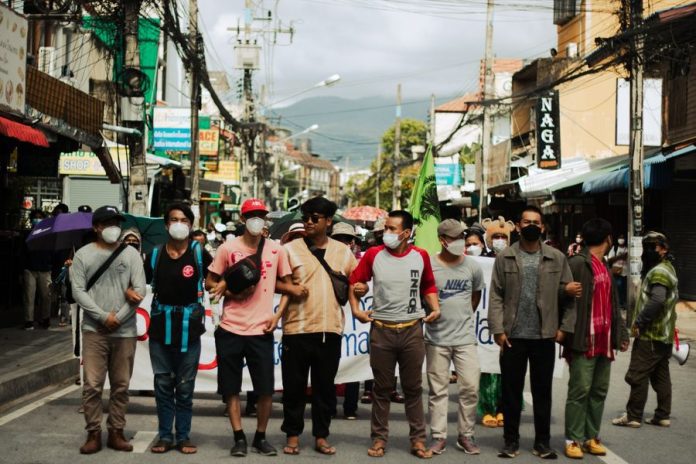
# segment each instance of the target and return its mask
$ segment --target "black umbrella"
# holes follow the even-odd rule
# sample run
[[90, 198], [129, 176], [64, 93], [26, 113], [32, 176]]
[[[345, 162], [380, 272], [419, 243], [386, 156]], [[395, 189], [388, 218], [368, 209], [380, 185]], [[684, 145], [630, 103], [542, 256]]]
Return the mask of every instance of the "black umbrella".
[[[288, 213], [280, 218], [274, 220], [269, 230], [270, 238], [279, 240], [289, 229], [293, 223], [301, 222], [302, 213], [298, 210], [293, 212]], [[333, 222], [344, 222], [355, 226], [354, 222], [349, 220], [338, 214], [333, 215]]]

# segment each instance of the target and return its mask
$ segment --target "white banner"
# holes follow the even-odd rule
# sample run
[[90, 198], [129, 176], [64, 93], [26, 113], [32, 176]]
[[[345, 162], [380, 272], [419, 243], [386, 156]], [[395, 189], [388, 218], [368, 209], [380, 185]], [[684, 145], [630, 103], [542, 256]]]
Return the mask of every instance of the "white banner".
[[[346, 322], [343, 337], [341, 358], [336, 380], [336, 384], [372, 379], [372, 373], [369, 364], [369, 324], [365, 324], [353, 318], [349, 305], [345, 305], [344, 310]], [[494, 258], [466, 257], [475, 260], [482, 266], [485, 284], [480, 304], [475, 314], [475, 326], [481, 372], [500, 373], [499, 358], [499, 348], [495, 344], [487, 322], [490, 283]], [[201, 336], [202, 348], [198, 374], [196, 382], [196, 391], [205, 392], [217, 392], [217, 367], [214, 334], [215, 324], [219, 319], [220, 308], [214, 308], [206, 297], [206, 333]], [[139, 339], [135, 357], [135, 364], [130, 386], [134, 390], [151, 390], [153, 386], [153, 377], [146, 334], [149, 323], [149, 311], [152, 295], [148, 289], [148, 294], [138, 310], [137, 321]], [[282, 381], [280, 361], [282, 331], [279, 326], [274, 332], [275, 376], [275, 385], [277, 390], [282, 390]], [[360, 300], [362, 310], [371, 310], [373, 302], [371, 288], [369, 293]], [[246, 366], [244, 370], [243, 390], [253, 390]], [[558, 377], [562, 376], [563, 362], [557, 362], [554, 375]], [[276, 311], [280, 298], [276, 294], [274, 302]]]

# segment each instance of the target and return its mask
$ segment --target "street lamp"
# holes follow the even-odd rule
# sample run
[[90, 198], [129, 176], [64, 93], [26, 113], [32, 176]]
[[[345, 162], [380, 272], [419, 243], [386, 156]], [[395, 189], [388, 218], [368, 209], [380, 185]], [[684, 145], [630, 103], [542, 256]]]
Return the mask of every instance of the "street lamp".
[[325, 87], [329, 87], [334, 85], [339, 82], [341, 78], [339, 74], [333, 74], [327, 78], [317, 83], [312, 86], [290, 95], [265, 105], [264, 104], [265, 108], [270, 108], [280, 103], [291, 99], [305, 93], [317, 88]]

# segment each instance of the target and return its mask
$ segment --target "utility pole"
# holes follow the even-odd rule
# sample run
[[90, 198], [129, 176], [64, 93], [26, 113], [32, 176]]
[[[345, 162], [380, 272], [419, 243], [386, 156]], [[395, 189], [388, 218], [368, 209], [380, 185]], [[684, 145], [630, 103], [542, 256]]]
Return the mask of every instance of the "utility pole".
[[400, 146], [401, 130], [400, 126], [401, 118], [401, 85], [400, 82], [397, 86], [397, 95], [396, 116], [394, 142], [393, 167], [393, 179], [392, 202], [392, 210], [397, 210], [401, 208], [400, 199], [401, 195], [400, 174]]
[[[148, 190], [146, 165], [143, 114], [144, 97], [126, 96], [121, 99], [122, 120], [125, 126], [137, 130], [140, 135], [129, 135], [127, 144], [129, 148], [130, 166], [128, 196], [127, 206], [130, 213], [142, 216], [148, 216]], [[139, 15], [141, 4], [141, 0], [128, 0], [123, 2], [124, 14], [124, 40], [125, 50], [124, 63], [125, 67], [140, 71], [140, 62], [138, 38], [139, 24]]]
[[482, 143], [480, 163], [481, 164], [480, 193], [478, 209], [479, 222], [483, 219], [483, 211], [487, 204], [487, 190], [488, 172], [487, 159], [490, 155], [491, 149], [492, 127], [492, 118], [490, 106], [488, 102], [493, 96], [493, 33], [493, 0], [487, 0], [487, 18], [485, 47], [484, 68], [483, 118]]
[[381, 163], [382, 149], [381, 144], [378, 144], [377, 157], [377, 162], [376, 185], [376, 194], [375, 207], [380, 208], [380, 200], [381, 178]]
[[431, 93], [430, 110], [430, 121], [429, 142], [430, 146], [431, 144], [431, 149], [433, 158], [437, 157], [436, 152], [435, 142], [436, 134], [435, 109], [435, 95]]
[[[633, 34], [631, 46], [630, 77], [630, 138], [629, 142], [630, 172], [628, 194], [628, 227], [630, 276], [628, 288], [628, 302], [629, 308], [633, 304], [640, 281], [640, 271], [642, 248], [644, 202], [643, 161], [644, 157], [643, 134], [643, 95], [644, 63], [642, 55], [645, 40], [642, 34]], [[630, 8], [629, 22], [631, 30], [635, 31], [642, 25], [643, 17], [643, 0], [629, 0]]]
[[190, 153], [191, 169], [190, 173], [191, 177], [191, 191], [190, 196], [191, 206], [195, 216], [194, 227], [200, 226], [200, 174], [199, 151], [199, 117], [200, 91], [200, 78], [199, 71], [200, 55], [198, 35], [198, 5], [197, 0], [189, 0], [189, 51], [191, 55], [189, 59], [190, 96], [191, 116], [191, 146]]

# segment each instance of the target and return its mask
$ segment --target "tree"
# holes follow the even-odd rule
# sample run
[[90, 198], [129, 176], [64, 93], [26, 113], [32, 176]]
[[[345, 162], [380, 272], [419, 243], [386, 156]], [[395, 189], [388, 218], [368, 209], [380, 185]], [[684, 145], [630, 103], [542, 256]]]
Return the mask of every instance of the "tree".
[[[357, 205], [375, 205], [376, 199], [377, 181], [379, 176], [380, 194], [380, 208], [387, 210], [391, 209], [391, 199], [393, 188], [393, 177], [394, 167], [393, 162], [395, 130], [394, 124], [384, 132], [382, 139], [382, 152], [379, 173], [377, 168], [378, 164], [376, 158], [370, 165], [370, 176], [360, 181], [356, 179], [353, 190], [348, 193], [350, 199]], [[401, 201], [403, 205], [409, 198], [420, 168], [421, 159], [412, 160], [411, 147], [417, 145], [425, 145], [428, 129], [425, 122], [412, 119], [401, 119], [400, 161], [401, 171]]]

